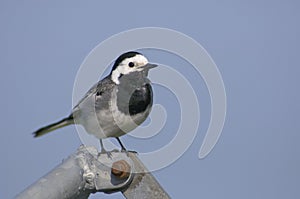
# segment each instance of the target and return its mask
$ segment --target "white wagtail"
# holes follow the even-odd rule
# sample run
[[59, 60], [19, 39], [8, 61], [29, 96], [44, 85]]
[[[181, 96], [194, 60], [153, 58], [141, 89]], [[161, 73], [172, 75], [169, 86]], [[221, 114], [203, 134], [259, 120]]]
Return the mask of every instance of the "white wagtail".
[[109, 75], [94, 85], [79, 102], [73, 109], [71, 114], [67, 117], [57, 122], [39, 129], [33, 133], [35, 138], [57, 129], [72, 124], [79, 124], [83, 126], [87, 132], [99, 138], [102, 150], [102, 152], [106, 152], [103, 146], [102, 139], [109, 137], [115, 137], [119, 143], [123, 151], [127, 151], [119, 138], [119, 137], [131, 131], [143, 122], [144, 122], [151, 110], [153, 101], [151, 82], [147, 77], [149, 69], [156, 67], [157, 65], [149, 63], [146, 57], [137, 52], [126, 52], [117, 58]]

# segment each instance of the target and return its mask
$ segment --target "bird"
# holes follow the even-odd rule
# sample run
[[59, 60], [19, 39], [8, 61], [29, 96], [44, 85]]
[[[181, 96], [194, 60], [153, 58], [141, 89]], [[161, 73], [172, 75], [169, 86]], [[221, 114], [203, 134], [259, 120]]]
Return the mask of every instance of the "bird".
[[121, 148], [121, 151], [127, 151], [119, 137], [133, 130], [145, 121], [149, 115], [151, 111], [153, 103], [153, 92], [151, 82], [148, 78], [148, 74], [149, 70], [158, 66], [157, 64], [149, 63], [148, 59], [141, 53], [134, 51], [130, 51], [122, 54], [116, 59], [109, 74], [90, 88], [84, 96], [72, 110], [68, 116], [56, 122], [41, 128], [33, 132], [34, 137], [39, 137], [60, 128], [74, 124], [83, 126], [86, 132], [93, 135], [100, 140], [101, 152], [108, 153], [104, 147], [102, 139], [109, 138], [116, 138]]

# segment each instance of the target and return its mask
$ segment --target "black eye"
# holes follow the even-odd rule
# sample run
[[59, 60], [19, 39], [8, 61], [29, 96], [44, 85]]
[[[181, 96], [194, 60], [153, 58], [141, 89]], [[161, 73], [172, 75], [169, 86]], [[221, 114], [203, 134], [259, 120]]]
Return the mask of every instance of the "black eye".
[[133, 62], [129, 62], [128, 66], [130, 67], [134, 67], [134, 63]]

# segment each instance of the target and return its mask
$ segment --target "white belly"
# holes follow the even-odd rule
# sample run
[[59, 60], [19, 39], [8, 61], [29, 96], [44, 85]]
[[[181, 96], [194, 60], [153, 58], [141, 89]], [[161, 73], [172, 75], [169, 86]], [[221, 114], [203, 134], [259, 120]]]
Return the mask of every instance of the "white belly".
[[151, 106], [147, 108], [147, 109], [144, 113], [140, 113], [133, 116], [126, 115], [122, 112], [117, 109], [116, 90], [112, 93], [111, 100], [108, 108], [101, 110], [95, 110], [95, 102], [96, 98], [95, 95], [91, 96], [82, 103], [79, 108], [80, 109], [80, 113], [77, 118], [75, 118], [76, 123], [81, 124], [89, 134], [93, 134], [95, 136], [99, 139], [109, 137], [118, 137], [123, 135], [131, 131], [141, 124], [141, 123], [145, 121], [151, 110]]

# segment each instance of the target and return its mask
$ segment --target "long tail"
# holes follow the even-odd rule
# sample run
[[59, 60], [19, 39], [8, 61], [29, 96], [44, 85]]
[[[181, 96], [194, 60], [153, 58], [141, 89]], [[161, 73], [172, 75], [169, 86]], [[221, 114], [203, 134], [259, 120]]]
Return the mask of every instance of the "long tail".
[[39, 129], [33, 133], [34, 137], [39, 137], [50, 132], [55, 130], [59, 128], [61, 128], [67, 126], [71, 124], [74, 124], [74, 120], [72, 114], [70, 116], [63, 119], [57, 122], [46, 126]]

